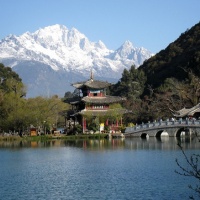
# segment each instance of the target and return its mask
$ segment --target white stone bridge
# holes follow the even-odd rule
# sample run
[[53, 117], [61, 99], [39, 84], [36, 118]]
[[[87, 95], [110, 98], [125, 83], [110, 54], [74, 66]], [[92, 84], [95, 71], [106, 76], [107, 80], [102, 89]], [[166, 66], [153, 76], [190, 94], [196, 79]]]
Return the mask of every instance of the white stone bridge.
[[164, 121], [154, 122], [133, 126], [135, 127], [127, 127], [124, 134], [125, 136], [142, 137], [156, 137], [167, 136], [174, 137], [187, 136], [191, 136], [197, 134], [199, 137], [200, 133], [200, 120], [193, 120], [195, 119], [189, 120], [181, 120], [181, 119], [177, 121]]

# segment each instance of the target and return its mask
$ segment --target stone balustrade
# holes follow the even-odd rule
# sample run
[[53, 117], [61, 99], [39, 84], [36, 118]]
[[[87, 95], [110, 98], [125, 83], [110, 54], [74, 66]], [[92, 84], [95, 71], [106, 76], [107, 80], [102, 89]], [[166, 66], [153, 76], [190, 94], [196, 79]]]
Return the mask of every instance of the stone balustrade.
[[171, 120], [161, 121], [163, 120], [153, 122], [145, 123], [145, 124], [143, 123], [139, 125], [136, 124], [134, 127], [126, 127], [125, 134], [128, 133], [133, 133], [138, 132], [144, 130], [157, 129], [161, 128], [163, 129], [167, 129], [173, 127], [177, 127], [177, 128], [186, 126], [189, 127], [200, 127], [200, 120], [190, 119], [188, 119], [184, 120], [180, 119], [178, 120]]

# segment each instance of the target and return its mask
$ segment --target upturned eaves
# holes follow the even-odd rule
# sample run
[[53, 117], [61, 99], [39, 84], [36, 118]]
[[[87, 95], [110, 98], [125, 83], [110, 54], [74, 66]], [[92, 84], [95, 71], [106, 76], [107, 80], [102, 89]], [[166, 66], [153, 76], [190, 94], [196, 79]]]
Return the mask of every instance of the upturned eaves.
[[109, 87], [111, 84], [112, 83], [108, 83], [108, 82], [90, 79], [91, 80], [88, 80], [84, 82], [79, 82], [72, 84], [72, 86], [78, 89], [83, 89], [81, 88], [87, 87], [93, 89], [101, 89]]
[[186, 108], [184, 108], [178, 111], [176, 111], [172, 114], [176, 117], [183, 117], [187, 116], [192, 115], [196, 112], [200, 112], [200, 103], [198, 104], [197, 105], [193, 107], [188, 109]]
[[107, 104], [121, 102], [126, 100], [127, 99], [117, 96], [113, 96], [97, 97], [90, 97], [86, 96], [82, 98], [82, 101], [86, 103], [101, 104]]

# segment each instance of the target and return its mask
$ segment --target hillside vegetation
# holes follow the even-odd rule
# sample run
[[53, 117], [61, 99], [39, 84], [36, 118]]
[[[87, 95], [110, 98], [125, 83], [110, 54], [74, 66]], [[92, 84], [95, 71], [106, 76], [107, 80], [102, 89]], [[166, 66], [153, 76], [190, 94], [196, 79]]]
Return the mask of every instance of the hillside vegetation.
[[157, 54], [146, 61], [138, 68], [144, 71], [147, 77], [147, 84], [154, 86], [152, 87], [157, 87], [164, 83], [165, 79], [173, 77], [180, 81], [185, 80], [188, 76], [188, 70], [192, 70], [196, 75], [200, 76], [200, 22], [194, 26], [190, 29], [180, 35], [178, 39], [167, 46], [167, 48], [161, 51]]
[[172, 110], [178, 110], [184, 107], [192, 107], [200, 102], [200, 22], [184, 33], [182, 33], [178, 39], [167, 46], [168, 47], [144, 62], [137, 70], [135, 66], [131, 66], [130, 70], [124, 70], [122, 77], [119, 82], [110, 88], [111, 95], [115, 95], [124, 96], [128, 99], [124, 106], [131, 112], [125, 116], [125, 121], [138, 123], [161, 119], [159, 118], [166, 119], [172, 117]]

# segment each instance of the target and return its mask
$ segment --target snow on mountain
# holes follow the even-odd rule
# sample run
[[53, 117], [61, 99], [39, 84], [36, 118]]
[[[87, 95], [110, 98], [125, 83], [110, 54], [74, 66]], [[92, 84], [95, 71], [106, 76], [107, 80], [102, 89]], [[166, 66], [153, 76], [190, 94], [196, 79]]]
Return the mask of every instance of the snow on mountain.
[[121, 60], [122, 62], [125, 61], [125, 63], [129, 63], [131, 62], [135, 64], [137, 66], [141, 65], [144, 61], [145, 60], [151, 57], [153, 54], [149, 51], [142, 47], [140, 48], [134, 47], [132, 43], [129, 41], [125, 41], [124, 44], [113, 53], [112, 53], [110, 58], [114, 60]]
[[47, 95], [46, 91], [48, 91], [48, 95], [57, 94], [63, 96], [65, 92], [69, 90], [70, 83], [74, 81], [79, 81], [79, 79], [88, 79], [91, 70], [93, 68], [94, 76], [103, 79], [115, 81], [119, 79], [124, 68], [130, 68], [130, 66], [134, 64], [137, 66], [141, 65], [143, 61], [154, 55], [143, 47], [140, 48], [134, 47], [130, 41], [126, 41], [122, 46], [115, 51], [108, 49], [102, 41], [92, 42], [83, 34], [73, 27], [70, 31], [66, 26], [56, 24], [56, 25], [46, 27], [38, 30], [33, 33], [27, 32], [19, 36], [10, 35], [0, 41], [0, 61], [6, 65], [12, 67], [21, 77], [23, 81], [28, 87], [28, 96]]

